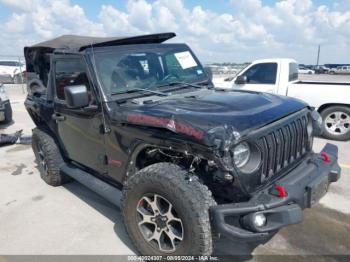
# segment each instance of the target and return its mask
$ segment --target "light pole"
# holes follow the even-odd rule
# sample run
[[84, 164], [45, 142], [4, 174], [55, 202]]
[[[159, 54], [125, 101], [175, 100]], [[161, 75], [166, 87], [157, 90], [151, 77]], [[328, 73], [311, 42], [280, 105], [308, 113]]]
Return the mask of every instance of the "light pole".
[[317, 57], [317, 61], [316, 65], [318, 68], [319, 63], [320, 49], [320, 45], [318, 45], [318, 50]]

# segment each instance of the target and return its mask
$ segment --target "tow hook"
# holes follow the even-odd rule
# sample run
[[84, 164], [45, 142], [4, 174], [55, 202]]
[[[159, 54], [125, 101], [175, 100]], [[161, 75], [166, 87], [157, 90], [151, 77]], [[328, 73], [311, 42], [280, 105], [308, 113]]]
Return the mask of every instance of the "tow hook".
[[286, 190], [284, 186], [282, 185], [277, 184], [272, 188], [271, 188], [269, 193], [280, 198], [284, 198], [288, 195]]
[[321, 156], [324, 163], [330, 163], [331, 160], [329, 155], [325, 152], [321, 152]]

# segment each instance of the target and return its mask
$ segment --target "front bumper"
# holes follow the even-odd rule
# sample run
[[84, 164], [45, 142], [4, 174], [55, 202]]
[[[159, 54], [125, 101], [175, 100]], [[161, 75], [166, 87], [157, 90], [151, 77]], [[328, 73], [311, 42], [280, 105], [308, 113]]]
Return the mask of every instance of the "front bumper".
[[[215, 232], [225, 236], [236, 240], [253, 241], [258, 241], [267, 238], [279, 229], [285, 226], [301, 222], [303, 218], [303, 209], [312, 207], [316, 203], [324, 196], [328, 189], [330, 183], [335, 182], [339, 179], [341, 170], [337, 162], [338, 156], [338, 148], [334, 145], [328, 144], [321, 150], [328, 155], [329, 159], [324, 160], [320, 154], [315, 154], [310, 158], [302, 163], [296, 168], [269, 187], [257, 193], [247, 202], [220, 205], [212, 207], [210, 211], [213, 228]], [[259, 227], [253, 222], [254, 218], [258, 214], [263, 214], [266, 218], [266, 224]], [[276, 185], [284, 186], [288, 196], [283, 197], [279, 197], [275, 189]]]

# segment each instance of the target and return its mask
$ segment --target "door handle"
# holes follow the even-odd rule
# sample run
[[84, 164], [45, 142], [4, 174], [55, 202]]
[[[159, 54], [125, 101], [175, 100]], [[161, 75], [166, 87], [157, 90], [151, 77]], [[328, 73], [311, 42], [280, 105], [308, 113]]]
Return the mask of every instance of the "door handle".
[[65, 120], [65, 116], [62, 115], [58, 113], [55, 113], [52, 115], [52, 119], [58, 121], [64, 121]]

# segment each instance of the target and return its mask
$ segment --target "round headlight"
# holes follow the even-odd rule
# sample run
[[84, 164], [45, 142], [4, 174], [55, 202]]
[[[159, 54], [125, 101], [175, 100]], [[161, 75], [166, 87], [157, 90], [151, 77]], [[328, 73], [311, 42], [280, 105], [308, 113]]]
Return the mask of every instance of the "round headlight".
[[250, 149], [248, 143], [244, 142], [242, 142], [235, 147], [233, 151], [234, 162], [237, 167], [240, 168], [247, 164], [248, 160], [249, 162], [250, 154]]

